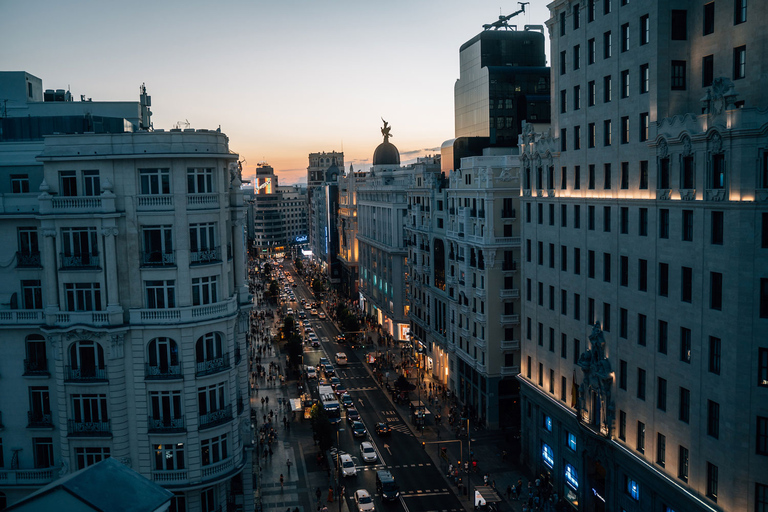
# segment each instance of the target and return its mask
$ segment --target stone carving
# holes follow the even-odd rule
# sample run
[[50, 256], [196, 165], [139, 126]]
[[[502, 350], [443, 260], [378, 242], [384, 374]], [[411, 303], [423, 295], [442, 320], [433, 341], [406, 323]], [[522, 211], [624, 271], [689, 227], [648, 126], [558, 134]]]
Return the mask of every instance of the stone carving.
[[42, 234], [46, 237], [50, 237], [55, 238], [57, 235], [57, 231], [54, 229], [47, 228], [49, 229], [44, 229], [42, 230]]
[[499, 181], [503, 182], [507, 182], [512, 181], [513, 177], [511, 168], [503, 168], [498, 178]]
[[709, 142], [710, 150], [712, 154], [719, 154], [723, 152], [722, 145], [722, 140], [721, 136], [718, 131], [714, 131], [710, 137]]
[[72, 341], [86, 340], [90, 340], [95, 341], [100, 340], [104, 338], [104, 333], [95, 332], [85, 329], [74, 329], [63, 334], [63, 341], [68, 343]]
[[381, 128], [381, 132], [384, 138], [384, 142], [387, 143], [389, 138], [392, 137], [391, 133], [391, 128], [388, 123], [388, 122], [383, 119], [383, 117], [382, 116], [383, 127]]
[[115, 197], [115, 194], [113, 192], [113, 186], [110, 180], [106, 176], [101, 182], [101, 195], [107, 197]]
[[706, 192], [706, 200], [711, 201], [719, 202], [725, 200], [725, 189], [708, 189]]
[[487, 253], [484, 253], [484, 256], [488, 263], [488, 268], [493, 268], [494, 266], [496, 254], [496, 250], [494, 249], [487, 249]]
[[[615, 407], [611, 394], [613, 378], [611, 364], [605, 353], [605, 340], [600, 323], [596, 322], [589, 337], [591, 348], [581, 354], [577, 364], [583, 371], [583, 379], [579, 389], [579, 409], [583, 411], [592, 402], [590, 398], [595, 394], [596, 398], [595, 402], [597, 410], [591, 410], [596, 425], [602, 428], [604, 424], [610, 428], [615, 412]], [[605, 408], [604, 418], [600, 410], [604, 402]]]
[[737, 95], [735, 91], [733, 82], [729, 79], [725, 77], [718, 77], [713, 80], [712, 86], [708, 88], [706, 94], [701, 100], [705, 113], [716, 116], [721, 114], [726, 110], [730, 110], [734, 108]]
[[69, 473], [69, 459], [64, 457], [60, 465], [59, 473], [59, 477], [63, 477]]
[[543, 197], [543, 191], [540, 189], [538, 189], [536, 193], [537, 197]]
[[521, 130], [523, 134], [524, 140], [527, 143], [533, 143], [535, 138], [534, 125], [526, 122], [527, 121], [522, 121]]
[[120, 233], [119, 232], [117, 227], [103, 227], [101, 231], [102, 235], [106, 237], [112, 236], [116, 236]]
[[523, 196], [526, 197], [531, 197], [532, 195], [531, 189], [523, 189]]
[[657, 192], [657, 199], [660, 200], [669, 200], [670, 198], [670, 190], [668, 189], [658, 189]]
[[131, 467], [132, 463], [131, 458], [127, 457], [120, 457], [116, 459], [124, 465], [128, 467]]
[[686, 135], [685, 134], [682, 138], [683, 148], [683, 156], [691, 156], [692, 154], [692, 147], [690, 137]]
[[51, 349], [54, 356], [54, 359], [58, 361], [62, 360], [61, 345], [61, 335], [50, 335], [46, 338], [51, 346]]
[[121, 334], [114, 334], [110, 336], [110, 359], [116, 359], [124, 357], [124, 334], [120, 333]]
[[695, 189], [682, 189], [681, 188], [680, 193], [681, 200], [690, 201], [695, 200], [695, 197], [696, 193]]
[[659, 143], [657, 149], [657, 156], [662, 159], [667, 157], [668, 155], [668, 145], [665, 139], [662, 138]]

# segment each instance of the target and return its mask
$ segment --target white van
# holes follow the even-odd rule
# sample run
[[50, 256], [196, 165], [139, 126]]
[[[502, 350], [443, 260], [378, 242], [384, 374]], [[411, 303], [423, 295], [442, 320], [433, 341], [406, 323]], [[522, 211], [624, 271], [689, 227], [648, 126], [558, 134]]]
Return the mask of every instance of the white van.
[[344, 366], [347, 365], [347, 357], [345, 353], [337, 353], [336, 356], [336, 364], [340, 366]]

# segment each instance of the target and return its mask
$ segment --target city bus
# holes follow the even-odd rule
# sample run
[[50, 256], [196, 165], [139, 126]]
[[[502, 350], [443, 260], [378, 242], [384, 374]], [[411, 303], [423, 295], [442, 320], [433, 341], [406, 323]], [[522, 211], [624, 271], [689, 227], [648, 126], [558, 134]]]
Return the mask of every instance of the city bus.
[[337, 399], [333, 387], [322, 385], [317, 387], [321, 403], [330, 422], [334, 424], [341, 422], [341, 414], [340, 405]]

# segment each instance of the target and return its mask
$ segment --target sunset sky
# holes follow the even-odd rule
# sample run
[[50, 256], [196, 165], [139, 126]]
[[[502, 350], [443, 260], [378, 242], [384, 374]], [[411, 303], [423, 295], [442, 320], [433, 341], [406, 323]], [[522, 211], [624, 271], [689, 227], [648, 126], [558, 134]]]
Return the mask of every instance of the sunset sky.
[[[347, 168], [367, 169], [376, 146], [381, 142], [381, 117], [388, 121], [403, 163], [425, 154], [437, 153], [442, 142], [453, 137], [453, 85], [458, 76], [458, 47], [482, 30], [482, 25], [519, 9], [518, 3], [498, 0], [395, 0], [374, 2], [366, 0], [209, 0], [101, 1], [0, 0], [0, 70], [26, 71], [42, 79], [44, 88], [69, 88], [76, 99], [83, 94], [95, 101], [137, 100], [142, 82], [152, 97], [154, 127], [168, 129], [188, 120], [191, 128], [218, 128], [230, 136], [230, 148], [246, 159], [246, 176], [252, 176], [257, 163], [265, 160], [278, 171], [281, 185], [305, 180], [308, 152], [344, 150]], [[525, 24], [543, 25], [548, 17], [545, 0], [531, 0], [524, 13], [509, 21], [522, 29]]]

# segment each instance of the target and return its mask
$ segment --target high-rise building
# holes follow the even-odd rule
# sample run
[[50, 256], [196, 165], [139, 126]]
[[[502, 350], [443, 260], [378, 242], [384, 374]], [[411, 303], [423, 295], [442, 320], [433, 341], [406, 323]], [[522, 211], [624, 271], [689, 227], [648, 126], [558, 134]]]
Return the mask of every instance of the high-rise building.
[[341, 275], [339, 285], [342, 295], [355, 300], [358, 300], [359, 261], [359, 248], [357, 239], [358, 225], [357, 205], [359, 188], [364, 187], [367, 174], [363, 172], [355, 172], [351, 164], [349, 171], [346, 175], [340, 175], [338, 184], [339, 190], [338, 228], [339, 249], [338, 256]]
[[768, 59], [762, 21], [768, 18], [768, 4], [744, 2], [591, 0], [579, 3], [558, 0], [550, 4], [553, 106], [551, 130], [540, 133], [524, 129], [521, 151], [523, 174], [523, 336], [521, 390], [523, 397], [523, 461], [580, 511], [633, 510], [691, 511], [764, 510], [768, 508], [768, 214], [768, 120], [763, 65]]
[[[344, 152], [328, 152], [309, 153], [309, 165], [307, 169], [307, 206], [308, 240], [311, 249], [317, 262], [335, 283], [340, 279], [340, 270], [336, 257], [339, 248], [333, 243], [336, 237], [336, 210], [327, 209], [336, 202], [334, 191], [338, 177], [343, 174], [344, 162]], [[324, 185], [333, 184], [330, 188]]]
[[245, 358], [250, 301], [245, 280], [244, 210], [238, 161], [224, 134], [206, 130], [147, 131], [149, 98], [143, 88], [140, 102], [67, 101], [67, 94], [43, 94], [41, 80], [24, 73], [0, 73], [0, 83], [12, 90], [0, 96], [15, 98], [7, 107], [0, 144], [2, 206], [0, 224], [8, 239], [1, 253], [0, 283], [5, 291], [0, 314], [2, 345], [0, 400], [3, 417], [0, 505], [10, 504], [60, 476], [111, 456], [174, 493], [174, 510], [213, 510], [227, 503], [246, 503], [252, 479], [240, 477], [246, 463], [243, 447], [250, 444], [250, 432], [242, 430], [248, 396]]

